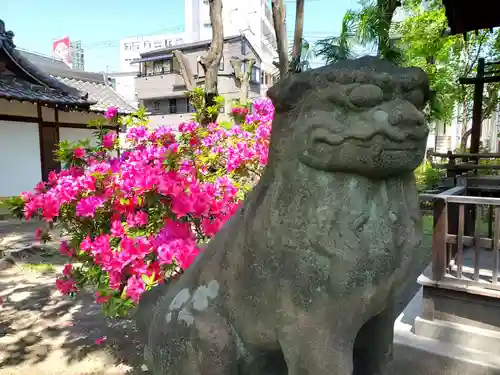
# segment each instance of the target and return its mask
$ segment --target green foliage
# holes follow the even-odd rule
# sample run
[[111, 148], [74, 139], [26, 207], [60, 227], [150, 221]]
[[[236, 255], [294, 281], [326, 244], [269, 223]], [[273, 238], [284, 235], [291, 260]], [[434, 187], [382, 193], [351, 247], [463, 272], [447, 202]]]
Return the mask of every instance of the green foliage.
[[14, 218], [19, 219], [23, 219], [24, 217], [24, 208], [25, 202], [23, 198], [19, 196], [15, 196], [8, 198], [5, 202], [5, 203], [9, 211]]
[[[433, 94], [428, 111], [429, 120], [439, 120], [449, 124], [459, 103], [462, 107], [458, 114], [464, 124], [469, 123], [472, 115], [472, 104], [473, 85], [459, 85], [458, 81], [460, 77], [471, 76], [475, 74], [479, 57], [485, 57], [491, 60], [499, 60], [500, 53], [499, 45], [494, 44], [499, 40], [498, 30], [492, 33], [486, 30], [468, 34], [465, 40], [462, 35], [445, 35], [448, 25], [444, 8], [439, 1], [428, 2], [425, 10], [421, 5], [421, 1], [413, 0], [404, 3], [405, 9], [409, 16], [397, 27], [397, 31], [400, 36], [399, 44], [404, 54], [404, 65], [409, 66], [416, 66], [422, 68], [428, 75]], [[486, 84], [483, 111], [483, 119], [488, 118], [497, 107], [499, 102], [498, 93], [500, 87], [498, 83]], [[467, 103], [464, 108], [463, 103]]]
[[414, 172], [416, 180], [418, 190], [421, 192], [426, 190], [430, 190], [436, 188], [440, 180], [444, 177], [443, 172], [433, 167], [429, 161], [425, 160]]
[[215, 104], [207, 107], [204, 90], [202, 87], [198, 87], [188, 92], [186, 95], [189, 100], [195, 111], [193, 115], [193, 119], [198, 123], [206, 125], [209, 119], [217, 118], [219, 112], [224, 105], [224, 98], [221, 96], [217, 96], [214, 98]]

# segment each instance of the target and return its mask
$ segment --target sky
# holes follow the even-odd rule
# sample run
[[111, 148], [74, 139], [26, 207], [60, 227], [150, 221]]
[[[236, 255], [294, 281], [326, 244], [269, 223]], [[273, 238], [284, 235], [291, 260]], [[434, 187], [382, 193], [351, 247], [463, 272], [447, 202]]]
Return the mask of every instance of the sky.
[[[184, 0], [151, 0], [147, 2], [127, 0], [87, 0], [83, 1], [67, 0], [2, 0], [2, 11], [0, 15], [6, 25], [6, 29], [15, 32], [15, 44], [20, 48], [44, 54], [51, 55], [52, 41], [67, 35], [73, 41], [82, 40], [85, 57], [85, 71], [117, 71], [119, 64], [119, 39], [127, 37], [140, 35], [177, 33], [184, 31]], [[358, 7], [357, 0], [305, 0], [304, 37], [310, 43], [325, 37], [338, 34], [343, 16], [346, 10]], [[287, 26], [289, 38], [293, 35], [295, 15], [295, 0], [284, 0], [287, 7]], [[257, 1], [255, 0], [239, 0], [243, 1]]]

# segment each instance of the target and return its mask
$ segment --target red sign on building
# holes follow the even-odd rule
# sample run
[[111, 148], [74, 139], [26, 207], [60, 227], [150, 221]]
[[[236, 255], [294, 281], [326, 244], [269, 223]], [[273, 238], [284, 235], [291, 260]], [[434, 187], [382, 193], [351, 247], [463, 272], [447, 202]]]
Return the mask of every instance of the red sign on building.
[[71, 53], [70, 42], [69, 37], [65, 37], [58, 40], [54, 41], [53, 46], [53, 57], [59, 59], [63, 61], [68, 65], [71, 65]]

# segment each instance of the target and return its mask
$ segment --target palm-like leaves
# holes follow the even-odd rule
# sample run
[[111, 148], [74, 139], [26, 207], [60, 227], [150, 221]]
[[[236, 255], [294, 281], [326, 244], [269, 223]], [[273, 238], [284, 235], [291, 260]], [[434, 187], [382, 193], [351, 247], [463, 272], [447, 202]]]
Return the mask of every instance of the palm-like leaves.
[[357, 39], [354, 30], [356, 17], [356, 13], [348, 10], [344, 16], [340, 35], [337, 37], [331, 37], [317, 41], [315, 45], [315, 53], [317, 56], [321, 56], [325, 58], [327, 64], [333, 63], [338, 61], [347, 59], [352, 57], [352, 49]]
[[355, 46], [370, 47], [378, 46], [378, 55], [384, 58], [397, 62], [401, 59], [401, 54], [389, 38], [390, 19], [392, 16], [392, 12], [387, 18], [385, 6], [374, 2], [373, 0], [363, 0], [361, 3], [362, 9], [358, 11], [348, 10], [343, 18], [341, 31], [338, 37], [332, 37], [320, 40], [316, 44], [316, 54], [325, 58], [327, 64], [354, 57], [354, 53], [353, 49]]
[[292, 47], [289, 48], [289, 57], [290, 55], [289, 62], [290, 60], [289, 67], [289, 71], [297, 73], [303, 71], [311, 69], [311, 62], [315, 55], [315, 52], [312, 45], [304, 39], [302, 39], [302, 47], [299, 61], [295, 61], [292, 57]]

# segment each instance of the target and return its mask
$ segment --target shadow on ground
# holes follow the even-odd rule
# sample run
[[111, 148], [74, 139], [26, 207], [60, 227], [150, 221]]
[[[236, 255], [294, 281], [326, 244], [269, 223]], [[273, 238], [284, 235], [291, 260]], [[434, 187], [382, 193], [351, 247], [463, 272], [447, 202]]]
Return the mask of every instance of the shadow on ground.
[[[55, 289], [55, 273], [45, 275], [17, 267], [0, 272], [0, 295], [3, 301], [0, 311], [0, 375], [20, 374], [27, 371], [41, 375], [72, 374], [87, 375], [110, 374], [117, 375], [148, 374], [141, 370], [143, 352], [133, 323], [129, 320], [112, 320], [104, 318], [98, 306], [94, 303], [91, 295], [85, 293], [74, 299], [62, 296]], [[104, 337], [106, 339], [98, 345], [95, 341]]]
[[[132, 375], [149, 373], [141, 368], [143, 364], [143, 350], [134, 323], [130, 320], [114, 320], [105, 318], [90, 293], [82, 293], [74, 299], [60, 295], [55, 289], [55, 279], [66, 260], [53, 249], [38, 250], [34, 247], [16, 258], [16, 265], [8, 269], [0, 271], [0, 296], [4, 302], [0, 304], [0, 375], [20, 375], [26, 373], [41, 375]], [[409, 278], [409, 284], [402, 287], [401, 295], [396, 304], [401, 311], [418, 289], [415, 281], [421, 271], [430, 260], [430, 236], [426, 235], [416, 257], [415, 271]], [[54, 269], [35, 269], [30, 267], [41, 263], [52, 265]], [[106, 339], [98, 345], [95, 341], [104, 337]]]

